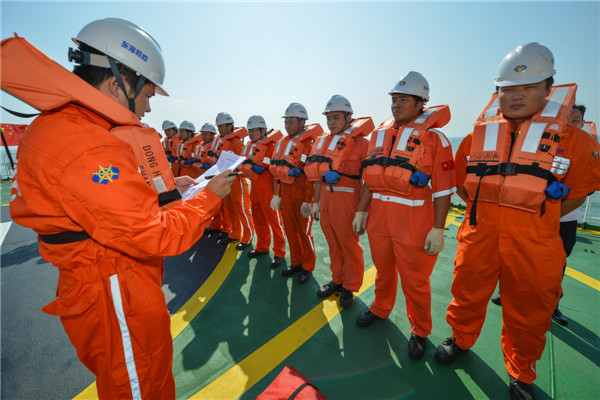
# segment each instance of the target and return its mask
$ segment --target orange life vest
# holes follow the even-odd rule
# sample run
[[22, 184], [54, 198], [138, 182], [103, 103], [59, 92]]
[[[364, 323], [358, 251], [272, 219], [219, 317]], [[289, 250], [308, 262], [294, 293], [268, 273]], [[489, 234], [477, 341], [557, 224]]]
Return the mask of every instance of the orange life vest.
[[139, 165], [140, 172], [148, 185], [156, 190], [161, 206], [174, 200], [181, 199], [181, 195], [177, 188], [165, 154], [161, 149], [160, 137], [154, 129], [144, 127], [136, 115], [48, 57], [23, 38], [15, 37], [1, 41], [2, 78], [1, 89], [40, 111], [51, 111], [69, 103], [75, 103], [99, 115], [116, 126], [109, 131], [118, 138], [131, 146]]
[[471, 225], [476, 225], [476, 205], [478, 201], [494, 203], [531, 212], [543, 212], [543, 205], [546, 199], [545, 190], [549, 183], [557, 180], [555, 177], [566, 174], [570, 161], [555, 154], [574, 102], [577, 84], [553, 86], [544, 106], [534, 114], [530, 120], [520, 125], [511, 150], [511, 124], [500, 114], [496, 92], [492, 97], [475, 124], [464, 186], [473, 204], [471, 211]]
[[194, 160], [194, 163], [208, 163], [208, 152], [214, 147], [216, 140], [216, 134], [210, 141], [206, 142], [202, 141], [196, 144], [193, 150], [191, 155]]
[[398, 129], [394, 128], [394, 121], [385, 120], [372, 134], [366, 159], [362, 162], [363, 172], [363, 179], [371, 191], [385, 190], [408, 196], [414, 190], [409, 181], [414, 172], [421, 169], [424, 151], [420, 138], [428, 130], [445, 126], [451, 120], [450, 108], [446, 105], [432, 107], [425, 108], [423, 112], [412, 121]]
[[293, 184], [294, 177], [287, 175], [292, 168], [296, 168], [303, 169], [307, 157], [303, 152], [303, 148], [308, 145], [324, 132], [322, 128], [319, 124], [311, 124], [302, 132], [293, 137], [287, 136], [283, 137], [278, 143], [274, 151], [271, 162], [270, 171], [274, 178], [279, 180], [284, 183]]
[[354, 142], [354, 138], [366, 136], [374, 130], [374, 124], [371, 117], [364, 117], [353, 120], [348, 128], [339, 134], [334, 135], [327, 133], [319, 137], [314, 143], [306, 163], [305, 172], [308, 179], [312, 181], [320, 181], [322, 175], [328, 171], [336, 171], [341, 175], [356, 179], [360, 179], [360, 171], [351, 171], [347, 169], [346, 162], [353, 148]]
[[598, 136], [595, 123], [590, 121], [585, 121], [582, 129], [592, 136], [596, 149], [595, 155], [599, 157], [598, 153], [600, 150], [600, 139]]
[[175, 137], [177, 137], [180, 135], [176, 134], [170, 138], [166, 137], [165, 137], [162, 143], [163, 144], [163, 148], [167, 156], [172, 155], [173, 155], [173, 149], [175, 146], [175, 141], [176, 143]]
[[245, 145], [242, 154], [246, 159], [237, 169], [246, 177], [252, 179], [257, 179], [259, 175], [251, 169], [252, 166], [257, 165], [267, 169], [270, 167], [271, 159], [267, 156], [269, 148], [283, 137], [281, 130], [277, 130], [262, 138], [256, 142], [250, 142]]
[[222, 151], [229, 151], [231, 148], [231, 139], [238, 138], [242, 140], [248, 135], [247, 131], [245, 127], [241, 127], [239, 128], [234, 128], [233, 132], [229, 134], [224, 138], [220, 136], [217, 138], [215, 140], [214, 148], [208, 151], [208, 161], [211, 165], [215, 165]]

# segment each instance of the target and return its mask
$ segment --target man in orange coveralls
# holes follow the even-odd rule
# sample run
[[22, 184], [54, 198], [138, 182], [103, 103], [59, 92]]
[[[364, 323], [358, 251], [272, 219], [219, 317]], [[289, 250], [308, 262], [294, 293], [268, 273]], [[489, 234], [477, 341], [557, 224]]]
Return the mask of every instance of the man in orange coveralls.
[[194, 140], [195, 132], [195, 126], [191, 121], [184, 120], [179, 127], [179, 136], [180, 140], [175, 149], [174, 154], [180, 167], [178, 176], [189, 176], [193, 178], [196, 172], [189, 161], [186, 161], [196, 143]]
[[[420, 73], [412, 71], [399, 80], [390, 93], [392, 97], [392, 111], [394, 122], [386, 129], [378, 129], [372, 133], [369, 152], [363, 164], [363, 178], [368, 188], [363, 188], [361, 199], [353, 224], [356, 233], [361, 235], [368, 214], [367, 229], [373, 261], [377, 269], [375, 285], [375, 299], [371, 307], [356, 319], [357, 326], [367, 327], [377, 320], [384, 319], [389, 316], [395, 304], [399, 274], [406, 301], [406, 308], [411, 327], [411, 335], [408, 345], [408, 356], [414, 359], [422, 359], [426, 349], [426, 338], [431, 332], [431, 292], [429, 280], [438, 256], [444, 245], [444, 229], [450, 203], [450, 198], [455, 189], [454, 167], [452, 149], [448, 140], [443, 133], [432, 128], [444, 126], [450, 119], [450, 112], [447, 106], [428, 108], [424, 113], [424, 106], [429, 99], [429, 83]], [[397, 157], [403, 157], [402, 168], [392, 163]], [[391, 175], [395, 179], [385, 179]]]
[[535, 395], [532, 383], [536, 379], [535, 363], [541, 357], [545, 344], [545, 333], [550, 329], [551, 317], [559, 297], [565, 254], [559, 234], [559, 218], [583, 203], [587, 194], [600, 188], [600, 158], [594, 156], [594, 145], [588, 133], [566, 123], [575, 99], [575, 84], [553, 87], [554, 57], [548, 48], [537, 43], [517, 46], [501, 61], [495, 83], [498, 90], [474, 126], [466, 171], [457, 171], [457, 185], [465, 187], [468, 197], [466, 214], [459, 230], [452, 289], [453, 299], [448, 308], [447, 319], [452, 328], [452, 336], [438, 346], [435, 357], [439, 363], [449, 364], [475, 344], [485, 319], [487, 305], [499, 280], [503, 318], [501, 342], [510, 382], [509, 392], [512, 399], [533, 399]]
[[[313, 210], [313, 217], [321, 222], [321, 227], [328, 243], [331, 262], [332, 280], [318, 290], [317, 295], [321, 297], [327, 297], [336, 292], [340, 292], [340, 307], [347, 308], [353, 303], [353, 292], [357, 292], [362, 284], [364, 272], [363, 248], [360, 244], [358, 235], [353, 231], [352, 224], [361, 194], [362, 180], [349, 178], [360, 173], [360, 163], [365, 159], [368, 148], [368, 141], [362, 137], [357, 137], [345, 163], [346, 167], [343, 171], [329, 171], [322, 175], [322, 182], [315, 183], [315, 190]], [[327, 104], [323, 113], [327, 119], [327, 124], [331, 135], [336, 135], [345, 131], [351, 124], [353, 111], [350, 102], [344, 96], [334, 95]]]
[[[216, 137], [217, 129], [213, 124], [205, 123], [200, 130], [202, 141], [197, 143], [194, 148], [192, 156], [194, 160], [193, 165], [197, 172], [197, 177], [206, 172], [213, 164], [210, 163], [210, 153], [216, 150], [218, 138]], [[231, 227], [223, 202], [222, 206], [213, 218], [206, 231], [211, 234], [217, 233], [217, 239], [223, 239], [229, 234]]]
[[[236, 250], [245, 250], [250, 244], [254, 235], [254, 228], [252, 216], [250, 210], [249, 186], [246, 178], [238, 176], [233, 183], [231, 190], [231, 194], [224, 199], [225, 206], [231, 225], [231, 232], [229, 236], [220, 240], [219, 243], [224, 244], [228, 244], [232, 242], [239, 242], [236, 246]], [[232, 117], [229, 113], [221, 112], [216, 116], [216, 123], [220, 136], [221, 143], [217, 152], [216, 156], [219, 157], [222, 150], [227, 150], [241, 156], [243, 145], [242, 139], [234, 135], [234, 121]]]
[[[87, 94], [50, 112], [44, 112], [31, 124], [20, 145], [10, 204], [11, 216], [15, 222], [33, 229], [40, 235], [40, 255], [59, 269], [58, 298], [43, 309], [51, 315], [58, 315], [80, 359], [97, 378], [98, 395], [102, 399], [152, 398], [175, 399], [175, 384], [172, 372], [172, 340], [170, 332], [170, 317], [161, 288], [163, 273], [163, 258], [184, 252], [202, 236], [204, 228], [218, 208], [222, 197], [228, 195], [233, 179], [227, 170], [216, 177], [197, 196], [185, 202], [177, 201], [164, 210], [159, 208], [156, 191], [146, 183], [138, 170], [138, 161], [131, 146], [111, 133], [116, 117], [108, 119], [95, 111], [95, 103], [101, 103], [99, 109], [130, 120], [130, 128], [144, 130], [139, 119], [150, 110], [149, 99], [156, 93], [167, 95], [162, 88], [165, 70], [160, 47], [148, 33], [136, 25], [122, 19], [110, 18], [92, 22], [84, 27], [74, 40], [79, 46], [77, 62], [87, 64], [74, 67], [74, 74], [95, 85], [88, 85], [66, 71], [67, 75], [82, 83]], [[176, 180], [179, 188], [189, 185], [189, 178]], [[160, 153], [159, 161], [168, 170], [167, 159]], [[125, 47], [135, 46], [140, 56]]]
[[179, 142], [179, 137], [177, 127], [175, 123], [169, 120], [165, 120], [162, 124], [162, 128], [165, 134], [165, 138], [163, 140], [163, 147], [168, 160], [171, 164], [172, 172], [174, 176], [178, 176], [179, 168], [179, 164], [177, 163], [177, 159], [174, 155], [174, 150], [176, 149]]
[[290, 250], [290, 265], [281, 271], [282, 275], [288, 277], [298, 272], [297, 282], [302, 284], [308, 281], [315, 267], [316, 257], [312, 232], [312, 221], [311, 210], [314, 193], [314, 184], [307, 179], [301, 168], [309, 154], [313, 143], [313, 139], [306, 139], [302, 141], [301, 133], [305, 131], [308, 115], [305, 107], [299, 103], [290, 103], [284, 114], [284, 125], [288, 138], [281, 139], [282, 143], [279, 144], [284, 152], [289, 140], [293, 142], [291, 149], [296, 146], [301, 153], [299, 164], [290, 170], [287, 175], [280, 178], [289, 182], [279, 180], [279, 187], [275, 189], [271, 205], [272, 210], [281, 210], [284, 227]]
[[[253, 115], [248, 119], [247, 126], [250, 142], [246, 145], [253, 149], [252, 154], [247, 154], [247, 158], [251, 161], [250, 171], [254, 173], [250, 194], [252, 216], [257, 238], [256, 249], [246, 253], [248, 257], [254, 258], [263, 255], [269, 254], [269, 247], [271, 240], [271, 230], [273, 235], [273, 247], [274, 257], [272, 261], [273, 266], [279, 265], [285, 256], [285, 237], [279, 211], [271, 210], [270, 205], [273, 191], [274, 179], [268, 169], [276, 143], [275, 141], [265, 144], [260, 142], [266, 137], [267, 126], [263, 116]], [[277, 134], [282, 135], [278, 130]], [[264, 162], [269, 159], [269, 163]]]

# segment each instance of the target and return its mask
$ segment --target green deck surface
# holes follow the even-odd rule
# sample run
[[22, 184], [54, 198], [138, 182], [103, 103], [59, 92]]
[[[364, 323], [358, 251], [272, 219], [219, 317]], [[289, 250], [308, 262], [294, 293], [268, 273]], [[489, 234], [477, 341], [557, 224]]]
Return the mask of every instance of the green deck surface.
[[[399, 291], [395, 308], [389, 320], [376, 322], [370, 328], [358, 328], [354, 320], [374, 299], [373, 285], [361, 295], [350, 308], [344, 310], [304, 343], [299, 349], [252, 387], [246, 387], [242, 399], [253, 399], [274, 379], [284, 365], [291, 365], [310, 378], [328, 398], [379, 399], [414, 398], [419, 399], [507, 398], [507, 375], [500, 346], [501, 308], [490, 303], [487, 318], [480, 338], [475, 346], [450, 366], [438, 365], [433, 358], [436, 346], [449, 335], [450, 329], [445, 320], [446, 308], [451, 299], [450, 292], [457, 226], [451, 224], [446, 231], [446, 246], [437, 263], [431, 279], [433, 331], [429, 338], [426, 356], [418, 362], [407, 357], [407, 342], [410, 335], [410, 326], [406, 317], [404, 295]], [[315, 294], [318, 286], [330, 280], [326, 242], [316, 223], [313, 227], [318, 257], [316, 277], [303, 286], [280, 276], [280, 269], [271, 270], [267, 259], [256, 261], [241, 255], [228, 278], [207, 306], [175, 340], [174, 368], [179, 398], [188, 398], [271, 339], [321, 301]], [[538, 398], [577, 399], [597, 399], [600, 386], [599, 291], [566, 275], [563, 284], [565, 296], [561, 302], [561, 310], [570, 319], [567, 327], [552, 324], [544, 354], [537, 366], [538, 378], [535, 383]], [[600, 236], [589, 233], [579, 233], [575, 251], [568, 263], [570, 267], [597, 279], [599, 275], [597, 253], [600, 246]], [[360, 240], [365, 250], [365, 269], [372, 266], [365, 235]]]

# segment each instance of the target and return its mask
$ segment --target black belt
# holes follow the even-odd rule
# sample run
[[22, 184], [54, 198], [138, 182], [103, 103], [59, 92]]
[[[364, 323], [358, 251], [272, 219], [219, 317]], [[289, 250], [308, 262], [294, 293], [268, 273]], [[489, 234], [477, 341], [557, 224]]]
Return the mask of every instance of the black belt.
[[46, 235], [39, 233], [39, 237], [42, 242], [49, 244], [65, 244], [77, 242], [89, 239], [91, 238], [87, 232], [83, 231], [78, 232], [74, 231], [67, 231], [59, 233]]
[[170, 191], [159, 194], [158, 197], [159, 207], [161, 207], [171, 202], [176, 200], [180, 200], [182, 198], [181, 194], [177, 188]]

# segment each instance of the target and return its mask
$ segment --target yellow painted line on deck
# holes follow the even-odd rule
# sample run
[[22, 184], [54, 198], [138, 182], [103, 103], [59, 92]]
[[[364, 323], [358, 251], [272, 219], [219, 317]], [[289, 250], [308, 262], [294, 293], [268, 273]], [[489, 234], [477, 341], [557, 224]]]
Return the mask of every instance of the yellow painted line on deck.
[[[320, 303], [264, 345], [189, 398], [194, 400], [205, 399], [233, 399], [238, 398], [259, 381], [315, 334], [341, 311], [337, 300], [332, 296]], [[362, 285], [357, 294], [358, 296], [375, 283], [376, 270], [374, 266], [365, 271]]]
[[[189, 398], [194, 400], [222, 398], [229, 399], [238, 398], [242, 395], [288, 357], [335, 317], [339, 314], [342, 310], [332, 295], [331, 297], [316, 306], [280, 333], [240, 362], [225, 372], [205, 387]], [[364, 274], [363, 283], [357, 294], [357, 296], [375, 284], [376, 269], [373, 265]], [[450, 212], [446, 221], [446, 227], [463, 214]]]
[[[213, 272], [204, 283], [190, 299], [171, 317], [171, 334], [173, 339], [195, 318], [210, 300], [222, 284], [231, 271], [238, 257], [240, 252], [235, 249], [235, 243], [229, 245], [221, 260]], [[94, 382], [72, 400], [97, 400], [98, 398], [96, 383]]]
[[565, 272], [565, 274], [585, 284], [598, 291], [600, 291], [600, 281], [587, 275], [582, 273], [567, 266]]

